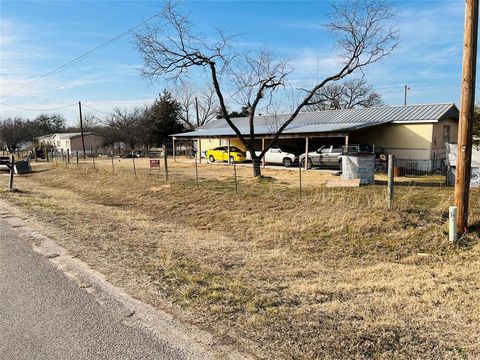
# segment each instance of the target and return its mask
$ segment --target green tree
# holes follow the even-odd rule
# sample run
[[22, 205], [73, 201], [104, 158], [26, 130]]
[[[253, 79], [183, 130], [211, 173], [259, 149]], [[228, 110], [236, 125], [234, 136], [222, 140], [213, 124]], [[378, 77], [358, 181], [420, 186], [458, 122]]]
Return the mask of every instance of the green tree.
[[66, 122], [65, 118], [61, 115], [57, 114], [41, 114], [34, 119], [32, 125], [34, 126], [38, 136], [60, 132], [64, 132], [66, 128]]
[[159, 94], [159, 98], [155, 100], [151, 107], [147, 109], [147, 120], [151, 127], [151, 141], [158, 146], [165, 144], [169, 140], [168, 136], [175, 133], [180, 133], [186, 130], [181, 121], [180, 114], [181, 108], [179, 103], [172, 97], [171, 93], [166, 90], [161, 94]]
[[[242, 106], [240, 111], [232, 111], [228, 113], [229, 117], [232, 118], [248, 117], [249, 115], [249, 113], [248, 106]], [[216, 118], [218, 119], [222, 119], [223, 117], [223, 113], [221, 109], [218, 109], [217, 112]]]

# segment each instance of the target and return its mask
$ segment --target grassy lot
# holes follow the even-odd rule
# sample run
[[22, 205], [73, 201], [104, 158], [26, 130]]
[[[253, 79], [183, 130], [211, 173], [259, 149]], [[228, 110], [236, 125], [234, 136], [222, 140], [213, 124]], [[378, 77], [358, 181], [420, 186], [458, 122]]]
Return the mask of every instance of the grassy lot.
[[[201, 186], [196, 190], [191, 164], [171, 163], [172, 182], [167, 183], [156, 174], [143, 170], [135, 178], [128, 167], [113, 174], [106, 159], [96, 170], [84, 167], [49, 167], [30, 175], [16, 178], [17, 193], [0, 192], [0, 197], [22, 208], [41, 223], [43, 228], [61, 244], [139, 299], [167, 309], [182, 318], [216, 334], [220, 342], [232, 343], [258, 357], [268, 359], [359, 358], [480, 358], [480, 249], [478, 233], [469, 233], [457, 247], [447, 242], [447, 210], [452, 201], [452, 189], [400, 187], [396, 189], [396, 208], [389, 212], [385, 206], [385, 187], [374, 186], [348, 189], [327, 188], [321, 185], [333, 174], [307, 171], [308, 183], [300, 200], [296, 187], [298, 171], [265, 169], [266, 179], [258, 181], [250, 178], [250, 168], [238, 167], [240, 182], [238, 196], [233, 191], [231, 166], [201, 164]], [[480, 224], [480, 191], [473, 191], [471, 221]], [[1, 187], [5, 188], [8, 177], [0, 177]]]

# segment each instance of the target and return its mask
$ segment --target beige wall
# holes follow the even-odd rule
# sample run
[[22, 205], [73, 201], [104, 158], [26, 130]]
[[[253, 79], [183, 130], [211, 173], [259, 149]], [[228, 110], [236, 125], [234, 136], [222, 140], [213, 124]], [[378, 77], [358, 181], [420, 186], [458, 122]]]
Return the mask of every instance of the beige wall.
[[353, 133], [350, 137], [350, 142], [360, 141], [365, 142], [371, 145], [375, 145], [376, 150], [387, 152], [394, 155], [397, 159], [426, 160], [431, 159], [433, 123], [426, 123], [424, 124], [390, 124], [382, 125]]
[[[103, 147], [104, 137], [94, 134], [89, 134], [84, 136], [85, 148], [86, 152], [90, 152], [90, 148], [92, 147], [96, 150], [98, 147], [98, 152], [102, 153], [109, 150]], [[82, 151], [82, 141], [81, 136], [77, 136], [70, 139], [70, 147], [72, 152], [78, 151]]]
[[446, 154], [446, 150], [445, 145], [443, 140], [443, 136], [444, 126], [449, 126], [450, 127], [448, 143], [456, 143], [458, 135], [458, 121], [450, 119], [446, 119], [434, 124], [433, 128], [432, 141], [432, 156], [440, 157], [441, 158], [445, 158]]

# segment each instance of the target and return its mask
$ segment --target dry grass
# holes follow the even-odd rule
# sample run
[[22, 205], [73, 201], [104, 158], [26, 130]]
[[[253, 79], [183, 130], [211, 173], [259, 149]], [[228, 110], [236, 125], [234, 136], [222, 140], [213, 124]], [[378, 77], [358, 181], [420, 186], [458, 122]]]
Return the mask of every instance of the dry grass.
[[[23, 208], [42, 223], [45, 229], [63, 245], [108, 276], [111, 281], [143, 300], [160, 307], [165, 307], [165, 299], [185, 311], [187, 320], [212, 331], [224, 342], [233, 342], [261, 358], [299, 359], [332, 358], [478, 358], [480, 354], [479, 336], [480, 320], [480, 249], [478, 234], [472, 233], [462, 240], [462, 246], [451, 246], [446, 239], [446, 212], [452, 201], [452, 189], [397, 188], [396, 210], [388, 211], [385, 207], [385, 188], [375, 186], [352, 189], [340, 189], [311, 186], [333, 175], [309, 172], [310, 182], [301, 201], [295, 188], [298, 172], [266, 169], [267, 180], [255, 181], [249, 178], [250, 169], [238, 167], [240, 180], [239, 195], [234, 195], [231, 180], [231, 167], [203, 164], [201, 168], [202, 180], [200, 188], [196, 190], [191, 164], [171, 164], [172, 183], [167, 183], [146, 171], [135, 177], [117, 167], [117, 174], [112, 176], [105, 161], [104, 170], [56, 168], [16, 179], [20, 193], [0, 193], [1, 197]], [[472, 221], [480, 224], [479, 207], [480, 193], [476, 190], [472, 195]], [[213, 180], [214, 174], [223, 180]]]

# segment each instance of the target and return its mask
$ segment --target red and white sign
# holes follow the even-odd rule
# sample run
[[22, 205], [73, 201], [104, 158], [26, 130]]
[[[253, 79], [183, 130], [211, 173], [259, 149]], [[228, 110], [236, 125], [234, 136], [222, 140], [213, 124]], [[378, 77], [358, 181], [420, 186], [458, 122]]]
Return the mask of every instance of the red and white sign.
[[150, 163], [150, 168], [160, 168], [160, 160], [152, 160], [151, 158]]

